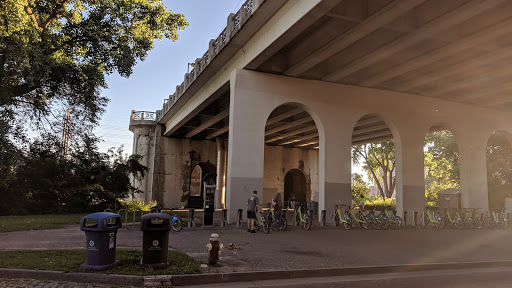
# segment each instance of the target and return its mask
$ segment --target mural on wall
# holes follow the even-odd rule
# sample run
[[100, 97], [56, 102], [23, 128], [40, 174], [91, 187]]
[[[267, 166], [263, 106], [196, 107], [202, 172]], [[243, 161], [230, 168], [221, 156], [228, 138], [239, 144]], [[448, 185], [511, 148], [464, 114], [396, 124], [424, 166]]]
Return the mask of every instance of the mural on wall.
[[[191, 161], [185, 161], [185, 164], [181, 166], [182, 191], [181, 202], [186, 203], [188, 202], [191, 190], [191, 179], [192, 167], [196, 167], [196, 166], [201, 160], [201, 154], [197, 153], [197, 151], [193, 150], [188, 153]], [[199, 188], [195, 189], [193, 193], [199, 193], [198, 195], [194, 195], [196, 196], [200, 195], [200, 179], [199, 180]], [[199, 170], [199, 178], [200, 176], [200, 167]]]

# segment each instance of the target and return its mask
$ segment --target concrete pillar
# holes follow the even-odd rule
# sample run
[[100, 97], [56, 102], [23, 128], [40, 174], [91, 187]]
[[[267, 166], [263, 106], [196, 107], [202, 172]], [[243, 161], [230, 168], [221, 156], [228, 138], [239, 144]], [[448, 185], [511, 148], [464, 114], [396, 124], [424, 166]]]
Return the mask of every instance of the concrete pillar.
[[351, 145], [353, 126], [353, 121], [333, 115], [340, 115], [334, 111], [330, 111], [333, 113], [327, 113], [334, 116], [324, 119], [324, 129], [318, 128], [320, 136], [319, 155], [319, 211], [326, 210], [327, 216], [330, 217], [334, 211], [334, 206], [339, 200], [342, 204], [351, 205]]
[[219, 136], [215, 138], [217, 146], [217, 179], [216, 184], [217, 182], [217, 188], [215, 196], [215, 207], [225, 209], [225, 179], [227, 155], [226, 145], [225, 144], [226, 142], [224, 137]]
[[408, 223], [413, 223], [414, 211], [422, 211], [425, 207], [424, 159], [424, 151], [423, 151], [425, 135], [421, 127], [412, 124], [407, 128], [399, 129], [399, 135], [395, 135], [395, 158], [396, 192], [397, 214], [402, 217], [403, 211], [407, 211], [407, 219], [402, 219]]
[[155, 147], [155, 135], [156, 123], [147, 124], [151, 121], [134, 121], [130, 125], [130, 130], [134, 133], [132, 154], [137, 154], [142, 156], [140, 163], [148, 168], [147, 174], [142, 180], [132, 179], [132, 185], [142, 191], [145, 202], [151, 201], [152, 196], [154, 165]]
[[486, 151], [487, 141], [486, 136], [490, 134], [469, 129], [465, 129], [465, 133], [460, 135], [463, 137], [457, 138], [457, 142], [459, 149], [460, 173], [461, 197], [462, 207], [479, 208], [486, 210], [488, 209], [488, 193], [487, 178]]
[[230, 87], [230, 105], [227, 178], [226, 195], [226, 206], [228, 209], [228, 223], [234, 223], [236, 219], [238, 209], [242, 209], [246, 211], [247, 200], [253, 190], [257, 191], [261, 202], [263, 191], [264, 149], [264, 136], [266, 119], [264, 115], [268, 115], [266, 111], [270, 110], [268, 103], [254, 96], [254, 93], [246, 92], [246, 85], [251, 81], [250, 77], [243, 78], [235, 71], [231, 74]]

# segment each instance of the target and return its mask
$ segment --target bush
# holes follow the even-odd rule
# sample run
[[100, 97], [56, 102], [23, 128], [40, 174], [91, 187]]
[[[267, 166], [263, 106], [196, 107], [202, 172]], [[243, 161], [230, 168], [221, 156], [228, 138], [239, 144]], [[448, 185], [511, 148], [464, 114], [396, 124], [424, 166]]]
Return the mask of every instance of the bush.
[[139, 209], [143, 211], [150, 211], [150, 207], [157, 206], [157, 200], [147, 203], [143, 200], [120, 200], [121, 207], [125, 209], [129, 212], [132, 212], [138, 209]]
[[396, 199], [394, 198], [386, 198], [379, 197], [375, 198], [371, 198], [366, 200], [365, 202], [365, 206], [376, 207], [383, 208], [387, 206], [387, 207], [391, 207], [396, 208]]

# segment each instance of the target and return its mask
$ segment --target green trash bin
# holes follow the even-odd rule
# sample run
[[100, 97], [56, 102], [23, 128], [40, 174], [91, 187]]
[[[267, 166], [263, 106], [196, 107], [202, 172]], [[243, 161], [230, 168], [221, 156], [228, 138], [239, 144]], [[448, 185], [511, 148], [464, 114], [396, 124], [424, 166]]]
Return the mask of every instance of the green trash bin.
[[171, 228], [170, 215], [163, 213], [150, 213], [143, 216], [141, 220], [141, 229], [143, 232], [143, 247], [141, 265], [144, 266], [149, 266], [156, 269], [169, 268], [168, 257], [168, 252], [169, 232]]
[[122, 225], [120, 214], [105, 212], [100, 212], [81, 217], [80, 230], [85, 231], [86, 239], [86, 263], [84, 263], [80, 266], [98, 270], [106, 270], [119, 262], [120, 261], [115, 259], [116, 247], [116, 237], [117, 231]]

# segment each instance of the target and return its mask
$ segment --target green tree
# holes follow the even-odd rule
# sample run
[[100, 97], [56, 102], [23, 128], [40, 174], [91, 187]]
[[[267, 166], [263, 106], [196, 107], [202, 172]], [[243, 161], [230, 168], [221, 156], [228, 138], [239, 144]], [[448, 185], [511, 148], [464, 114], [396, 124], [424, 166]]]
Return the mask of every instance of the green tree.
[[489, 207], [504, 208], [504, 199], [512, 193], [512, 145], [502, 133], [496, 132], [489, 138], [486, 149], [487, 159], [487, 177], [488, 185]]
[[426, 202], [428, 206], [437, 206], [438, 200], [437, 192], [449, 188], [459, 188], [460, 186], [459, 168], [458, 147], [456, 143], [455, 138], [451, 132], [446, 130], [428, 133], [425, 138], [425, 145], [424, 149], [426, 174], [425, 177], [425, 188]]
[[362, 167], [367, 173], [373, 184], [377, 186], [381, 197], [386, 198], [391, 198], [396, 185], [396, 181], [394, 173], [395, 167], [395, 148], [393, 140], [387, 140], [376, 143], [373, 143], [358, 145], [352, 147], [352, 157], [354, 165], [362, 165]]
[[76, 123], [97, 123], [109, 99], [100, 96], [100, 89], [107, 88], [104, 75], [117, 72], [122, 76], [128, 77], [137, 61], [143, 61], [154, 45], [154, 40], [165, 38], [173, 40], [177, 39], [177, 31], [185, 28], [188, 24], [183, 15], [168, 11], [161, 0], [143, 0], [135, 1], [113, 0], [45, 0], [41, 1], [29, 0], [0, 0], [0, 113], [0, 126], [8, 126], [7, 132], [12, 134], [16, 129], [11, 126], [15, 118], [22, 118], [21, 124], [32, 119], [36, 124], [51, 126], [45, 119], [53, 115], [59, 117], [55, 111], [62, 111], [64, 106], [70, 108]]
[[352, 184], [351, 188], [352, 194], [352, 199], [357, 201], [360, 195], [364, 196], [365, 199], [369, 199], [368, 198], [370, 192], [370, 188], [368, 187], [368, 183], [365, 182], [361, 174], [355, 173], [352, 180]]

